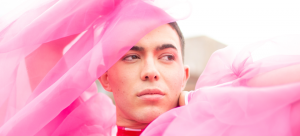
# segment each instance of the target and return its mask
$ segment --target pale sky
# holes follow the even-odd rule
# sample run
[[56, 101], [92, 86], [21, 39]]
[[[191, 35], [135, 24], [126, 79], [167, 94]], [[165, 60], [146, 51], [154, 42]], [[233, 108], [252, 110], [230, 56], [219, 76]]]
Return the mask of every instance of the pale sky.
[[[224, 0], [190, 0], [193, 7], [193, 12], [189, 18], [178, 22], [186, 38], [205, 35], [225, 44], [231, 46], [237, 46], [249, 44], [277, 36], [293, 34], [300, 34], [300, 0]], [[23, 0], [0, 0], [0, 17], [8, 11], [15, 7], [11, 5], [21, 4]]]

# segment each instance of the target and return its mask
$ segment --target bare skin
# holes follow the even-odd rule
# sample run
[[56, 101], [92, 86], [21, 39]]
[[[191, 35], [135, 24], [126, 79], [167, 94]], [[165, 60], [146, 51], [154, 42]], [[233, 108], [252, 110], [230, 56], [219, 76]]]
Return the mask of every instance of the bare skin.
[[165, 24], [155, 29], [142, 38], [141, 40], [105, 73], [99, 78], [99, 80], [106, 91], [113, 92], [116, 104], [117, 125], [120, 126], [129, 128], [142, 129], [163, 113], [178, 106], [178, 100], [180, 93], [184, 88], [189, 75], [189, 68], [183, 65], [182, 56], [179, 37], [174, 29], [169, 24]]

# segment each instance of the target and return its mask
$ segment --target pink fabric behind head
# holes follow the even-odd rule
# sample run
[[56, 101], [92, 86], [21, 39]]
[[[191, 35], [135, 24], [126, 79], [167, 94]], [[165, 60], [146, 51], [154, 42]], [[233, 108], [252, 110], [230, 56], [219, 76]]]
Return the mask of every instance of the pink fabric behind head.
[[[156, 1], [126, 0], [127, 1], [113, 0], [63, 0], [57, 1], [49, 0], [40, 3], [36, 6], [27, 5], [29, 8], [23, 8], [19, 11], [14, 11], [8, 19], [3, 21], [0, 25], [0, 103], [0, 135], [54, 135], [97, 134], [110, 135], [110, 128], [115, 124], [115, 109], [110, 100], [99, 94], [93, 84], [95, 80], [117, 61], [137, 42], [146, 34], [158, 26], [189, 16], [189, 12], [176, 16], [176, 12], [167, 15], [167, 11], [179, 7], [185, 0], [177, 1], [174, 6], [166, 8], [155, 3]], [[83, 118], [76, 121], [71, 121], [76, 118]], [[91, 121], [94, 117], [96, 121]]]

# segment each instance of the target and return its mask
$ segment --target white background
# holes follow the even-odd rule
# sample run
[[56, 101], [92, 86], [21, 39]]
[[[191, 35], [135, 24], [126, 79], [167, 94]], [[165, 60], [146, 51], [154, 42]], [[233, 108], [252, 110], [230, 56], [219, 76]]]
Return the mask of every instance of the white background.
[[234, 46], [244, 45], [282, 35], [296, 34], [300, 34], [300, 0], [190, 0], [193, 7], [193, 13], [189, 18], [183, 21], [179, 21], [179, 24], [183, 32], [186, 37], [191, 37], [199, 35], [206, 35], [227, 45]]

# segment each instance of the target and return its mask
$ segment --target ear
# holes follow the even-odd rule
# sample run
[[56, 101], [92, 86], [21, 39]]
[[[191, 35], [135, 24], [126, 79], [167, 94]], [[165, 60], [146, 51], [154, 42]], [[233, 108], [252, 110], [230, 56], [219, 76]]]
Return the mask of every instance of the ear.
[[106, 71], [103, 75], [98, 78], [98, 79], [100, 82], [103, 88], [107, 91], [112, 92], [108, 79], [108, 72]]
[[185, 88], [187, 81], [190, 76], [190, 70], [189, 66], [185, 65], [184, 66], [184, 75], [183, 82], [181, 90], [183, 90]]

